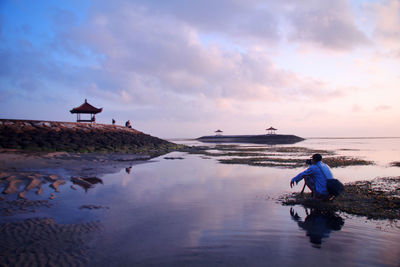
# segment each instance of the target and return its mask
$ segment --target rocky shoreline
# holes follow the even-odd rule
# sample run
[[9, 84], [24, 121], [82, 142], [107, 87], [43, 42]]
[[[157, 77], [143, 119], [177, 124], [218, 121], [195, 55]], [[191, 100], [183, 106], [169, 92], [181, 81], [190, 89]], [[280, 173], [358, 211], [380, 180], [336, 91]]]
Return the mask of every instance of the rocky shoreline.
[[297, 205], [301, 205], [307, 208], [315, 209], [325, 211], [334, 212], [339, 211], [354, 215], [364, 216], [370, 219], [381, 219], [400, 220], [400, 177], [384, 177], [382, 178], [377, 178], [371, 181], [361, 181], [345, 184], [344, 191], [343, 193], [332, 201], [322, 201], [314, 200], [309, 193], [295, 193], [284, 195], [278, 200], [282, 205], [292, 206]]
[[144, 133], [134, 129], [116, 125], [101, 124], [93, 123], [82, 123], [47, 121], [21, 120], [0, 119], [0, 148], [11, 149], [18, 149], [32, 151], [60, 151], [85, 153], [92, 152], [119, 152], [154, 155], [154, 156], [161, 155], [180, 148], [181, 146], [153, 136]]

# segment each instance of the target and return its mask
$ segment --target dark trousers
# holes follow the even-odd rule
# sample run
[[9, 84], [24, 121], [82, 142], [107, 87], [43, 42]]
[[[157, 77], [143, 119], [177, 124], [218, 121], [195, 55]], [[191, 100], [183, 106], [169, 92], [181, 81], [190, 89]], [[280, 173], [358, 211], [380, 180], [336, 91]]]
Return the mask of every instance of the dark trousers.
[[329, 195], [321, 194], [316, 191], [315, 184], [315, 180], [313, 176], [311, 175], [306, 175], [304, 176], [303, 176], [305, 183], [306, 186], [311, 190], [312, 194], [313, 197], [317, 199], [328, 199], [329, 197]]

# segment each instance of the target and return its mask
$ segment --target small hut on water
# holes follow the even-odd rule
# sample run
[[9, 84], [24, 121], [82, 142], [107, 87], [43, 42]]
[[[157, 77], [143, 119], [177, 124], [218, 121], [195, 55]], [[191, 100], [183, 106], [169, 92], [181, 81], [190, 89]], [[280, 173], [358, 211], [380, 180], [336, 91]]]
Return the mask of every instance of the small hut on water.
[[[85, 102], [81, 105], [78, 107], [74, 108], [71, 110], [69, 111], [73, 114], [77, 114], [77, 122], [88, 122], [92, 123], [95, 122], [95, 114], [102, 112], [102, 109], [104, 108], [97, 108], [93, 106], [87, 102], [87, 99], [85, 99]], [[90, 119], [81, 119], [81, 114], [90, 114]]]
[[266, 128], [267, 134], [276, 134], [277, 129], [271, 126], [271, 127], [267, 129]]
[[221, 135], [223, 131], [219, 129], [215, 131], [216, 135]]

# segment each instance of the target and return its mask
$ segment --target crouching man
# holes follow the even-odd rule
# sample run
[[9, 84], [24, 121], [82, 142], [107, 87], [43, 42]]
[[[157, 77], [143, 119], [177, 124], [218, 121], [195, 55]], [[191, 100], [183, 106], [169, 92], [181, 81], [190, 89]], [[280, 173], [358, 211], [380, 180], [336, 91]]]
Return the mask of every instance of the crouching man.
[[329, 166], [322, 162], [322, 156], [319, 154], [314, 154], [311, 159], [311, 161], [306, 163], [311, 164], [309, 168], [304, 171], [300, 173], [291, 180], [290, 185], [291, 189], [294, 185], [294, 183], [298, 184], [298, 182], [304, 179], [306, 184], [311, 191], [313, 198], [323, 200], [331, 199], [335, 198], [330, 195], [327, 188], [327, 179], [333, 179], [333, 176]]

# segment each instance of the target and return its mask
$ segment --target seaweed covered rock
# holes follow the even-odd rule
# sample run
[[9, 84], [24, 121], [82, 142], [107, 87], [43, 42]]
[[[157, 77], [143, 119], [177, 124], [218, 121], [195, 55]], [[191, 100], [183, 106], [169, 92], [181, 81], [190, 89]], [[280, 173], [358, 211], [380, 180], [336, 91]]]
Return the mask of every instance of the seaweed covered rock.
[[317, 208], [321, 210], [334, 211], [340, 211], [355, 215], [364, 216], [373, 219], [400, 219], [400, 177], [388, 177], [386, 178], [377, 178], [371, 181], [362, 181], [345, 184], [345, 189], [340, 196], [332, 201], [324, 201], [314, 200], [309, 193], [303, 194], [297, 193], [293, 193], [289, 195], [282, 196], [279, 200], [283, 205], [301, 205], [308, 208]]

